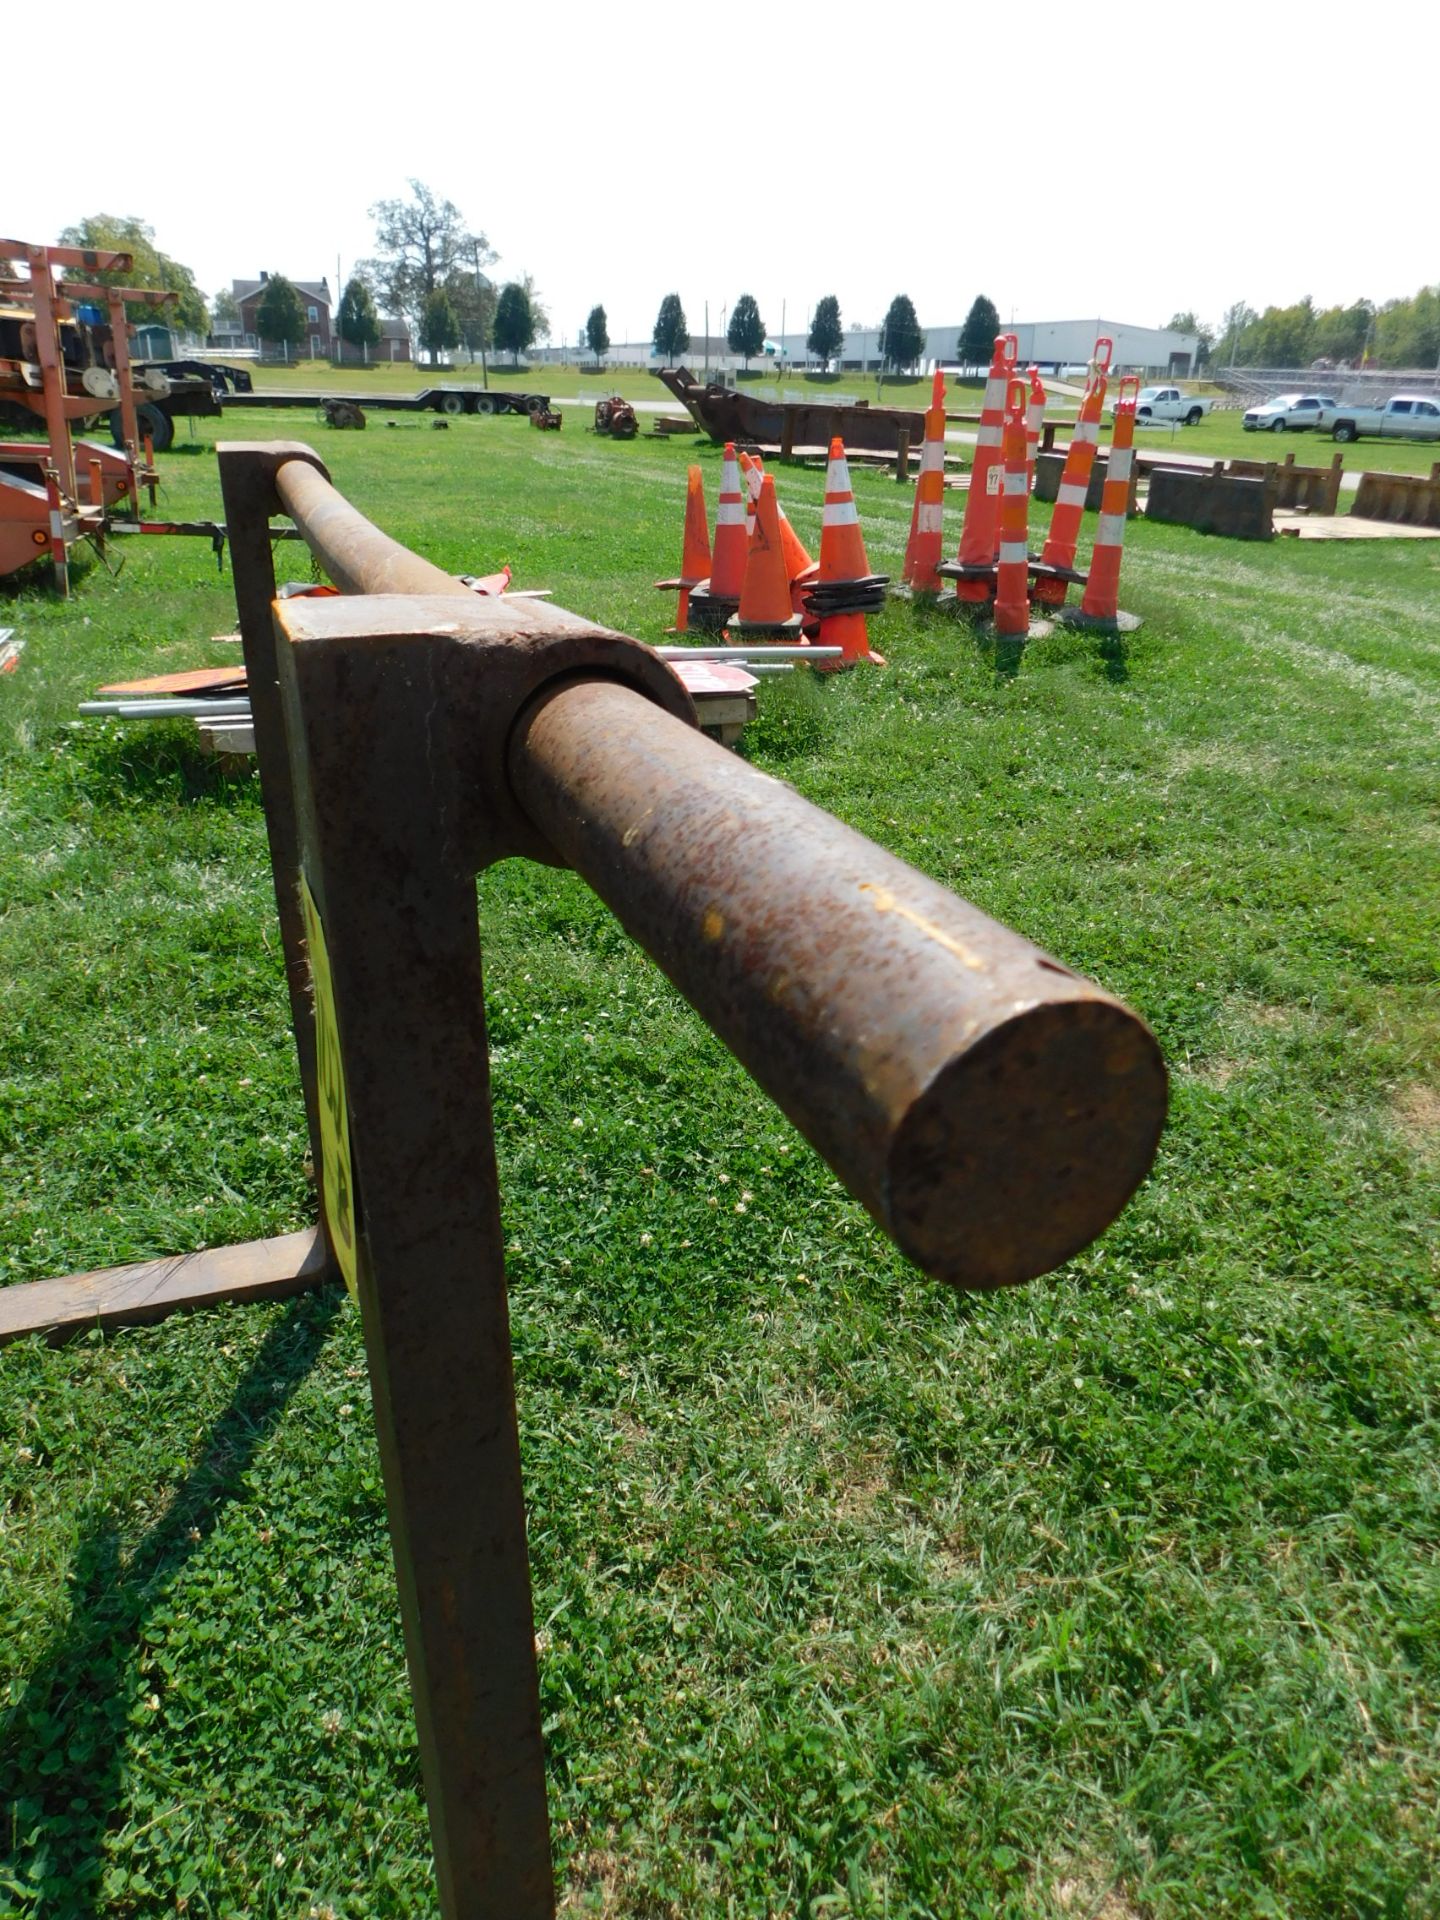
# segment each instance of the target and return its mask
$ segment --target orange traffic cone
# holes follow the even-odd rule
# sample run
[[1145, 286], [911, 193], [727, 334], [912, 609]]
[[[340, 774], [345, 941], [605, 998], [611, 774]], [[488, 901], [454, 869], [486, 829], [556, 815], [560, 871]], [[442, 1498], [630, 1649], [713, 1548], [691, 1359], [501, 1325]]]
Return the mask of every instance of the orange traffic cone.
[[1075, 555], [1094, 463], [1113, 347], [1110, 337], [1097, 338], [1085, 393], [1068, 451], [1047, 536], [1032, 589], [1036, 603], [1054, 608], [1064, 604], [1070, 581], [1083, 582], [1084, 576], [1075, 570]]
[[656, 587], [663, 590], [678, 590], [679, 596], [675, 624], [669, 631], [677, 634], [687, 632], [690, 591], [711, 575], [711, 560], [707, 518], [704, 497], [702, 468], [691, 464], [688, 474], [681, 575], [676, 578], [655, 582]]
[[746, 515], [740, 470], [733, 442], [725, 443], [710, 580], [690, 593], [689, 614], [706, 631], [719, 631], [738, 607], [746, 570], [747, 546]]
[[1118, 610], [1118, 590], [1127, 513], [1139, 382], [1136, 376], [1124, 376], [1120, 383], [1096, 537], [1081, 606], [1063, 616], [1070, 624], [1114, 631], [1132, 631], [1141, 623], [1134, 617]]
[[997, 335], [984, 396], [977, 448], [967, 497], [957, 562], [948, 563], [941, 571], [956, 580], [957, 603], [983, 607], [993, 595], [1001, 483], [1001, 436], [1009, 381], [1016, 365], [1018, 340], [1013, 332]]
[[1024, 378], [1011, 378], [1003, 435], [1003, 488], [994, 616], [995, 633], [1004, 637], [1027, 637], [1029, 629], [1028, 572], [1028, 504], [1029, 500], [1027, 387]]
[[937, 571], [943, 552], [944, 445], [945, 420], [943, 371], [935, 370], [931, 405], [925, 416], [925, 434], [902, 579], [915, 592], [939, 592], [942, 583]]
[[745, 493], [747, 534], [752, 537], [755, 530], [755, 517], [764, 473], [763, 458], [741, 449], [738, 456]]
[[1036, 456], [1044, 418], [1047, 395], [1040, 378], [1038, 367], [1032, 365], [1027, 371], [1030, 384], [1026, 420], [1027, 464], [1027, 492], [1033, 492]]
[[806, 604], [812, 619], [818, 619], [817, 645], [842, 647], [841, 659], [816, 661], [817, 669], [834, 670], [867, 658], [883, 667], [884, 659], [869, 648], [866, 613], [881, 608], [888, 577], [870, 573], [842, 439], [831, 439], [827, 471], [818, 580], [806, 593]]
[[764, 474], [756, 510], [755, 530], [750, 543], [739, 608], [728, 624], [730, 630], [799, 631], [800, 617], [792, 613], [790, 587], [786, 571], [773, 478]]
[[[794, 530], [776, 492], [776, 503], [781, 541], [792, 598], [792, 613], [803, 612], [801, 596], [803, 587], [813, 579], [818, 571], [817, 566]], [[762, 456], [752, 456], [741, 450], [739, 458], [747, 483], [747, 517], [750, 534], [754, 534], [759, 496], [765, 473]]]

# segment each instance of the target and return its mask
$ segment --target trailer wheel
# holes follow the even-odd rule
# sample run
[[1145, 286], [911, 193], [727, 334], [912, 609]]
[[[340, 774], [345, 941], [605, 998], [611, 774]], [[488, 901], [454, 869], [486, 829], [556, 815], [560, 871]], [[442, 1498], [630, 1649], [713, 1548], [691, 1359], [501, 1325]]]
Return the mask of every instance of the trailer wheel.
[[174, 426], [172, 418], [154, 403], [144, 402], [136, 408], [137, 426], [142, 442], [146, 435], [150, 437], [153, 451], [157, 453], [168, 451], [174, 440]]
[[533, 394], [526, 396], [524, 403], [525, 410], [532, 415], [540, 414], [546, 411], [548, 407], [548, 396]]
[[477, 414], [492, 415], [498, 411], [496, 397], [483, 390], [474, 397], [474, 410]]
[[448, 415], [455, 416], [465, 412], [465, 400], [463, 395], [456, 393], [446, 393], [440, 399], [440, 410]]

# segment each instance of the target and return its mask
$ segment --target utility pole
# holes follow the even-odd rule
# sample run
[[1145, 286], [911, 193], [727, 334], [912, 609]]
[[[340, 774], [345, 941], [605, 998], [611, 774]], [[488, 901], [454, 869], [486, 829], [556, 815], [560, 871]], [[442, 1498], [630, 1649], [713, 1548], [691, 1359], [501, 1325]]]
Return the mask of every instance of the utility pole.
[[488, 391], [488, 368], [486, 358], [485, 335], [484, 294], [479, 256], [478, 236], [472, 236], [472, 247], [474, 258], [482, 369], [482, 386]]

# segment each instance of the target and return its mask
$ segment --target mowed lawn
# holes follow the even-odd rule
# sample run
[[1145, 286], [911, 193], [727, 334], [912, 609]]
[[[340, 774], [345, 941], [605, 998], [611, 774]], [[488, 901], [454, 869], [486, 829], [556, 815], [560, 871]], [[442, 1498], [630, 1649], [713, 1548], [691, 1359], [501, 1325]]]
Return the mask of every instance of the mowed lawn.
[[[1154, 1024], [1173, 1073], [1172, 1115], [1153, 1176], [1112, 1230], [1059, 1274], [998, 1296], [955, 1297], [912, 1272], [575, 877], [509, 863], [480, 892], [554, 1841], [565, 1911], [651, 1920], [1429, 1916], [1440, 1910], [1440, 1351], [1436, 1179], [1440, 1166], [1440, 574], [1429, 542], [1243, 545], [1133, 523], [1121, 598], [1146, 624], [1124, 643], [1058, 633], [1012, 656], [939, 615], [896, 601], [871, 626], [889, 668], [765, 682], [744, 751], [766, 768], [1130, 1001]], [[436, 1908], [359, 1324], [340, 1294], [0, 1353], [0, 1915], [421, 1916]], [[0, 599], [29, 646], [0, 695], [0, 1261], [10, 1282], [293, 1229], [313, 1217], [256, 781], [215, 772], [186, 728], [78, 724], [74, 704], [107, 678], [232, 659], [233, 599], [204, 542], [130, 541], [61, 603], [34, 589]], [[507, 419], [333, 433], [280, 414], [239, 430], [317, 440], [342, 489], [383, 528], [457, 573], [501, 564], [580, 612], [656, 640], [674, 605], [649, 584], [678, 565], [688, 446], [540, 434]], [[872, 564], [898, 573], [911, 499], [890, 477], [854, 476]], [[161, 462], [173, 514], [220, 512], [209, 433]], [[779, 492], [801, 537], [818, 545], [822, 475], [783, 471]], [[701, 453], [713, 514], [719, 454]]]

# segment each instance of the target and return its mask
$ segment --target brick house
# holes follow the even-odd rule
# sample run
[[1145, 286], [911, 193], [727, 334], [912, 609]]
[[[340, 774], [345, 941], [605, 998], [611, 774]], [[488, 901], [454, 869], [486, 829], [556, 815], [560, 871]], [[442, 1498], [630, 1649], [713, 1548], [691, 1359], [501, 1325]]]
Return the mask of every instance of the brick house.
[[[313, 358], [329, 356], [335, 341], [331, 319], [332, 299], [327, 279], [316, 281], [296, 280], [292, 282], [305, 308], [307, 323], [307, 339], [299, 350]], [[256, 316], [270, 275], [262, 271], [258, 280], [240, 279], [232, 281], [232, 292], [241, 316], [241, 331], [245, 345], [259, 344]]]

